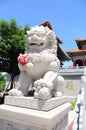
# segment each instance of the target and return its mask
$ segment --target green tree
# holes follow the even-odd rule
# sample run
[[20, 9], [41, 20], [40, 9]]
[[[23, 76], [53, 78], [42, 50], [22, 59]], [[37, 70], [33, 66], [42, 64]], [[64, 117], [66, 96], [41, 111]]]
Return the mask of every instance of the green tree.
[[25, 42], [24, 37], [26, 30], [27, 30], [31, 29], [29, 27], [29, 25], [25, 25], [25, 27], [18, 26], [16, 20], [14, 19], [12, 19], [8, 22], [2, 19], [0, 21], [0, 71], [6, 72], [10, 74], [11, 80], [11, 84], [10, 88], [14, 87], [13, 86], [14, 77], [19, 74], [18, 63], [17, 58], [19, 54], [20, 53], [24, 53], [24, 48], [25, 48], [24, 44]]
[[0, 75], [0, 91], [3, 91], [5, 87], [5, 81], [6, 83], [5, 79], [5, 76], [1, 74]]

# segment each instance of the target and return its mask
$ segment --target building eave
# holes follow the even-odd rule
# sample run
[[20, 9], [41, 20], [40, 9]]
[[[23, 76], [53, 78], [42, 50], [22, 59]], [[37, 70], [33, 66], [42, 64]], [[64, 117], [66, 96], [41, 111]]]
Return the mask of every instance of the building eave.
[[83, 45], [86, 44], [86, 39], [75, 39], [75, 41], [79, 49], [83, 49]]
[[[49, 21], [47, 21], [42, 23], [38, 26], [44, 25], [42, 26], [48, 26], [49, 28], [49, 29], [53, 30], [53, 29]], [[60, 40], [56, 35], [57, 41], [57, 43], [61, 43], [59, 44], [63, 43], [62, 40]]]
[[[65, 53], [60, 47], [58, 43], [62, 43], [62, 42], [56, 35], [57, 41], [57, 49], [58, 47], [57, 52], [57, 56], [61, 62], [66, 61], [68, 61], [72, 59], [66, 54]], [[48, 26], [49, 28], [49, 29], [53, 30], [53, 29], [49, 21], [46, 21], [40, 24], [39, 25], [39, 26], [43, 25], [44, 26]]]

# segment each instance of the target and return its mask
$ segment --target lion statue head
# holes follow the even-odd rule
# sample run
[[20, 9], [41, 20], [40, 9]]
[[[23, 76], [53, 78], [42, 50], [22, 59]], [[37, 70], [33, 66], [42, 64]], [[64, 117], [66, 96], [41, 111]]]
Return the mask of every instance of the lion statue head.
[[52, 48], [52, 52], [53, 50], [56, 54], [57, 50], [57, 42], [55, 33], [47, 27], [41, 26], [34, 26], [36, 27], [32, 27], [28, 32], [27, 30], [27, 35], [25, 35], [26, 43], [26, 52], [35, 52], [33, 51], [38, 52], [40, 52], [46, 49], [51, 50]]

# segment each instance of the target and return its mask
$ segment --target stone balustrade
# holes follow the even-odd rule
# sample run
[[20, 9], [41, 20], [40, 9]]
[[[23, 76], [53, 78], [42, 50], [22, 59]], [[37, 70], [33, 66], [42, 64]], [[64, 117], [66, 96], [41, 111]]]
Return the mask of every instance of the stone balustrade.
[[77, 98], [76, 107], [75, 109], [76, 113], [77, 113], [75, 118], [74, 121], [72, 130], [83, 130], [84, 128], [84, 121], [85, 115], [84, 117], [85, 109], [85, 90], [86, 89], [82, 88], [80, 93], [79, 94]]

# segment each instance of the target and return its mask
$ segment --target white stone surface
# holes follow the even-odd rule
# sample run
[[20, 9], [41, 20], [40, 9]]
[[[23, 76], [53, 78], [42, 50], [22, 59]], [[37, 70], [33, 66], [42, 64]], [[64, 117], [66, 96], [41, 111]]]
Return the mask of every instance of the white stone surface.
[[3, 104], [10, 105], [20, 107], [28, 108], [32, 109], [41, 110], [48, 111], [55, 108], [56, 107], [57, 107], [63, 104], [64, 103], [68, 102], [68, 100], [69, 100], [67, 96], [57, 97], [55, 97], [51, 99], [45, 101], [43, 100], [34, 99], [33, 97], [29, 97], [17, 96], [6, 96], [5, 99], [5, 103]]
[[18, 65], [21, 72], [20, 74], [19, 81], [19, 85], [18, 90], [20, 90], [19, 93], [17, 90], [16, 92], [12, 89], [9, 93], [9, 95], [14, 96], [20, 95], [20, 91], [21, 91], [24, 96], [28, 95], [28, 90], [31, 86], [35, 89], [34, 98], [38, 99], [47, 100], [54, 96], [62, 96], [63, 90], [63, 89], [65, 86], [65, 82], [63, 77], [62, 76], [58, 76], [58, 72], [60, 68], [60, 62], [57, 56], [57, 39], [55, 33], [50, 29], [47, 26], [45, 27], [41, 25], [42, 26], [36, 26], [27, 31], [25, 37], [26, 41], [25, 50], [25, 54], [20, 54], [18, 57]]
[[[58, 58], [57, 57], [57, 41], [55, 33], [47, 27], [41, 26], [36, 26], [27, 31], [26, 39], [26, 43], [25, 54], [20, 54], [18, 58], [18, 65], [21, 72], [20, 75], [19, 82], [19, 86], [18, 90], [14, 88], [14, 89], [10, 90], [9, 93], [10, 96], [5, 96], [5, 101], [3, 105], [0, 105], [0, 130], [68, 130], [68, 113], [71, 108], [70, 102], [69, 104], [68, 101], [70, 99], [65, 96], [62, 96], [63, 90], [65, 86], [65, 82], [63, 77], [59, 76], [58, 73], [60, 66], [60, 62]], [[32, 86], [35, 90], [34, 97], [23, 97], [28, 95], [28, 88]], [[22, 94], [25, 96], [21, 96]], [[50, 98], [53, 97], [55, 98]]]
[[[0, 105], [0, 130], [68, 130], [67, 127], [67, 116], [68, 112], [70, 109], [71, 108], [69, 103], [66, 103], [49, 111], [48, 112], [35, 110], [23, 108], [7, 105], [3, 104], [5, 105]], [[3, 120], [3, 122], [1, 125], [1, 121]], [[59, 127], [56, 126], [58, 125]], [[2, 128], [4, 129], [1, 129]], [[60, 129], [61, 128], [63, 129]]]

